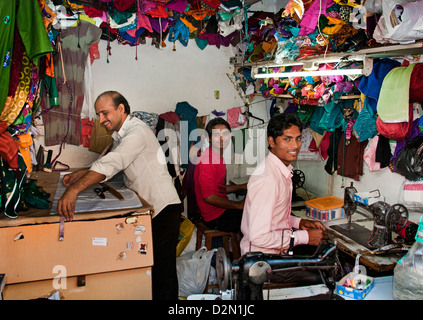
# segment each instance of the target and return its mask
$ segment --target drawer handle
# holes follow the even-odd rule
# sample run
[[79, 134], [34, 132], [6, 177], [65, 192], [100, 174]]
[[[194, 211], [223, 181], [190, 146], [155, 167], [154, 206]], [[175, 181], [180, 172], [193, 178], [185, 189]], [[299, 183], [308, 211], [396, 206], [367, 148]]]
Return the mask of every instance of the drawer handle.
[[78, 287], [82, 287], [86, 285], [86, 276], [84, 275], [80, 276], [78, 276], [77, 279], [77, 285]]

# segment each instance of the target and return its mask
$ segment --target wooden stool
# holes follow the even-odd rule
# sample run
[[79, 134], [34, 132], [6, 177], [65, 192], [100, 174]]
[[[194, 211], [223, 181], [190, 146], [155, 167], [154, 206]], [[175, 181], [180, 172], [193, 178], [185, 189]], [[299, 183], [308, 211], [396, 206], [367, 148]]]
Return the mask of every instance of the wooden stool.
[[[240, 246], [237, 233], [210, 229], [205, 225], [202, 219], [191, 219], [197, 229], [196, 250], [200, 249], [202, 242], [202, 236], [205, 235], [205, 245], [208, 251], [212, 249], [212, 239], [218, 237], [222, 237], [223, 247], [229, 260], [230, 258], [229, 240], [231, 241], [232, 247], [232, 258], [236, 260], [240, 258]], [[208, 281], [207, 281], [204, 293], [207, 293], [209, 288]], [[212, 285], [209, 287], [217, 287], [217, 285]]]

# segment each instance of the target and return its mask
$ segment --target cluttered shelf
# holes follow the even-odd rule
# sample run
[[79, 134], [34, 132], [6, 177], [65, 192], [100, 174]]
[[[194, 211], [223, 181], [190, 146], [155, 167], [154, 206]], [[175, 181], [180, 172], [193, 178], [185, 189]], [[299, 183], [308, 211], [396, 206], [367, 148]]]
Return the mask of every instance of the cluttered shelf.
[[[294, 60], [298, 62], [310, 62], [323, 57], [326, 59], [349, 57], [360, 57], [376, 58], [393, 57], [411, 55], [419, 55], [423, 54], [423, 40], [419, 40], [414, 43], [408, 44], [379, 45], [374, 47], [362, 49], [355, 52], [332, 52], [325, 54], [321, 54], [309, 56], [308, 57]], [[292, 60], [277, 61], [271, 60], [269, 61], [264, 61], [235, 63], [233, 67], [255, 67], [266, 66], [271, 67], [280, 65], [284, 63], [293, 62]]]

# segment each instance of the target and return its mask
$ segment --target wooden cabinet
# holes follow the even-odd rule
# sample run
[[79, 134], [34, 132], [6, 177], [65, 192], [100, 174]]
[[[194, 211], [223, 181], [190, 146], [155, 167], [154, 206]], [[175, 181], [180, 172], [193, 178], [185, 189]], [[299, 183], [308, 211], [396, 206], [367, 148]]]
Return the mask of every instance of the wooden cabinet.
[[[6, 286], [3, 291], [3, 299], [32, 299], [43, 297], [58, 289], [63, 299], [151, 299], [151, 268], [153, 264], [153, 255], [151, 221], [152, 207], [143, 200], [143, 207], [123, 210], [118, 209], [102, 212], [76, 214], [73, 221], [64, 223], [64, 240], [59, 242], [59, 216], [51, 216], [48, 210], [29, 210], [16, 219], [0, 218], [0, 273], [6, 273]], [[50, 186], [59, 181], [52, 175], [38, 173], [43, 183], [37, 185]], [[51, 198], [53, 198], [55, 187], [52, 187]]]

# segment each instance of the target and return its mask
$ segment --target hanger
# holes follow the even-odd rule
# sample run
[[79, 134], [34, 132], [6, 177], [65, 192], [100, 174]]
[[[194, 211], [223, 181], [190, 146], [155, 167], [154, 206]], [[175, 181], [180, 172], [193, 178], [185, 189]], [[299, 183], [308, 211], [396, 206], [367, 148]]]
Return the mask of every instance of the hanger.
[[250, 117], [258, 120], [262, 122], [263, 125], [265, 122], [264, 120], [255, 116], [249, 111], [245, 111], [243, 114], [248, 117]]

